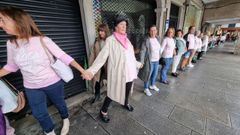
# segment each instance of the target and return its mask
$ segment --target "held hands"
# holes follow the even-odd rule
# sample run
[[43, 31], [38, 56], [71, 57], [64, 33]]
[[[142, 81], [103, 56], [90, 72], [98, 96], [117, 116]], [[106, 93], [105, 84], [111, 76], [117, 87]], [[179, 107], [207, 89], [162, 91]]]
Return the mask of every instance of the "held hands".
[[81, 75], [83, 79], [88, 80], [92, 80], [93, 76], [93, 75], [90, 71], [86, 70], [85, 69], [82, 73], [82, 75]]
[[137, 65], [136, 63], [138, 69], [139, 69], [143, 68], [143, 64], [137, 61]]

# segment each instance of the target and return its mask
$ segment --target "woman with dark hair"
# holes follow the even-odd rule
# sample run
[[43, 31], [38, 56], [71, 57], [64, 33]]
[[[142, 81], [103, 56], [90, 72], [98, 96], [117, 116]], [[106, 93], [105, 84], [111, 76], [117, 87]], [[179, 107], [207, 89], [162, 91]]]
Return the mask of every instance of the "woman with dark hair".
[[10, 40], [7, 41], [7, 63], [0, 71], [0, 78], [12, 72], [15, 72], [20, 69], [21, 73], [22, 73], [25, 91], [33, 116], [37, 119], [45, 133], [48, 135], [55, 135], [53, 122], [50, 117], [48, 113], [47, 104], [47, 98], [49, 98], [58, 110], [63, 120], [63, 126], [61, 131], [61, 135], [65, 135], [68, 133], [69, 129], [68, 109], [64, 100], [64, 84], [60, 77], [56, 74], [54, 70], [52, 69], [50, 60], [43, 47], [41, 40], [43, 41], [50, 52], [57, 58], [67, 65], [71, 65], [82, 73], [84, 73], [84, 69], [70, 56], [60, 49], [50, 38], [45, 36], [41, 33], [33, 20], [29, 14], [23, 10], [19, 8], [13, 7], [0, 8], [0, 27], [10, 36]]
[[187, 67], [192, 68], [195, 66], [192, 64], [192, 60], [194, 56], [195, 52], [195, 35], [194, 37], [195, 29], [196, 29], [195, 26], [190, 26], [188, 30], [188, 33], [184, 35], [184, 38], [186, 42], [187, 48], [187, 52], [184, 53], [184, 57], [181, 64], [181, 69], [183, 72], [187, 64]]
[[[91, 51], [89, 59], [89, 65], [91, 66], [101, 50], [104, 47], [106, 39], [109, 35], [109, 30], [107, 25], [105, 24], [100, 24], [98, 28], [98, 35], [97, 39], [96, 39]], [[107, 65], [105, 64], [96, 74], [93, 79], [93, 84], [95, 88], [95, 96], [92, 102], [93, 104], [96, 100], [100, 100], [100, 87], [101, 89], [100, 83], [104, 80], [102, 79], [107, 79], [106, 77], [107, 69]]]
[[186, 46], [186, 42], [183, 38], [183, 31], [179, 29], [176, 32], [176, 36], [175, 40], [176, 44], [176, 54], [173, 58], [172, 71], [171, 75], [175, 77], [179, 76], [178, 75], [177, 70], [177, 68], [181, 60], [182, 56], [186, 51], [187, 50]]
[[140, 71], [138, 75], [139, 78], [144, 81], [144, 92], [147, 96], [151, 96], [152, 95], [149, 89], [149, 88], [156, 91], [157, 92], [159, 92], [159, 89], [155, 84], [158, 73], [159, 64], [160, 54], [161, 53], [160, 48], [161, 50], [160, 42], [160, 38], [161, 37], [157, 36], [157, 29], [156, 25], [151, 25], [149, 28], [149, 34], [142, 44], [141, 50], [140, 53], [140, 62], [144, 65], [142, 69]]
[[175, 49], [175, 42], [173, 38], [174, 36], [174, 32], [175, 32], [174, 28], [168, 28], [167, 32], [166, 30], [165, 38], [164, 38], [161, 46], [162, 60], [162, 65], [160, 78], [160, 82], [165, 84], [169, 84], [169, 83], [167, 79], [167, 73], [169, 68], [172, 63], [173, 57], [176, 54]]
[[132, 87], [133, 82], [137, 77], [137, 68], [139, 68], [143, 65], [141, 63], [137, 62], [134, 53], [133, 47], [131, 43], [127, 37], [126, 31], [128, 20], [125, 15], [119, 14], [115, 16], [114, 24], [115, 28], [114, 33], [106, 39], [105, 45], [96, 58], [91, 67], [87, 70], [87, 74], [84, 74], [82, 77], [90, 81], [93, 77], [104, 64], [108, 59], [107, 74], [107, 96], [104, 101], [103, 105], [100, 111], [100, 117], [102, 121], [108, 123], [110, 119], [107, 112], [110, 104], [113, 101], [120, 103], [123, 107], [129, 111], [133, 111], [135, 109], [129, 104], [128, 100]]

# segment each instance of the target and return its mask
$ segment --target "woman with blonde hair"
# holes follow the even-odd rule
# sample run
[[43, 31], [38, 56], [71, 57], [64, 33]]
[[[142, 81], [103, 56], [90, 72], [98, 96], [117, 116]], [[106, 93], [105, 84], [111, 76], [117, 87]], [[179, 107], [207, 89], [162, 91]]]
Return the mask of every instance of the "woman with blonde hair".
[[70, 125], [68, 117], [69, 116], [68, 111], [66, 104], [64, 100], [64, 84], [60, 77], [56, 73], [52, 68], [50, 60], [44, 48], [42, 43], [44, 42], [48, 50], [57, 58], [67, 65], [71, 65], [82, 73], [84, 73], [84, 69], [70, 56], [63, 51], [50, 38], [45, 36], [41, 33], [30, 15], [22, 9], [15, 7], [11, 7], [0, 8], [0, 27], [10, 36], [10, 40], [7, 41], [7, 63], [0, 71], [0, 78], [12, 72], [21, 71], [23, 78], [26, 96], [34, 117], [37, 119], [46, 135], [55, 135], [54, 128], [54, 124], [52, 120], [49, 115], [47, 107], [47, 98], [49, 98], [59, 111], [60, 115], [63, 120], [63, 126], [61, 131], [61, 135], [66, 135], [69, 130], [69, 125]]
[[161, 46], [161, 50], [162, 56], [161, 54], [162, 60], [161, 60], [162, 62], [161, 63], [162, 65], [160, 78], [160, 82], [165, 84], [169, 84], [168, 80], [167, 79], [167, 73], [169, 68], [172, 63], [173, 59], [173, 57], [176, 53], [175, 49], [176, 45], [175, 47], [175, 42], [173, 38], [174, 36], [174, 32], [175, 32], [174, 28], [168, 28], [167, 32], [166, 30], [165, 38], [164, 38]]

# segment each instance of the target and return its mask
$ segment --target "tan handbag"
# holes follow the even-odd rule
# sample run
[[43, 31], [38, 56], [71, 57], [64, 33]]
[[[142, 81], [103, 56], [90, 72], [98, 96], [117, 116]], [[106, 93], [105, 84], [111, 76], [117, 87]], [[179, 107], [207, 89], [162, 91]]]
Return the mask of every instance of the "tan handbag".
[[8, 86], [12, 92], [16, 95], [17, 99], [17, 107], [11, 112], [15, 112], [16, 113], [23, 109], [25, 107], [26, 101], [23, 91], [20, 91], [15, 88], [10, 82], [5, 79], [2, 78], [3, 81], [7, 83], [5, 84], [8, 85]]

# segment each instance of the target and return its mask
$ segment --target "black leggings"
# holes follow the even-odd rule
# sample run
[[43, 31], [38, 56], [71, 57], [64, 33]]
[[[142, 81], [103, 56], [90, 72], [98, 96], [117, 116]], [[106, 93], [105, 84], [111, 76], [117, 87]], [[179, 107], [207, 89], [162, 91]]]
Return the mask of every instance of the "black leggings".
[[198, 53], [197, 59], [199, 60], [203, 55], [204, 51], [202, 51]]
[[[133, 82], [127, 82], [126, 85], [125, 102], [125, 106], [126, 105], [128, 104], [128, 100], [132, 85]], [[108, 108], [110, 104], [112, 101], [112, 99], [111, 99], [107, 96], [104, 101], [103, 105], [101, 109], [102, 112], [106, 113], [108, 110]]]
[[95, 96], [100, 95], [100, 82], [96, 82], [95, 85]]

